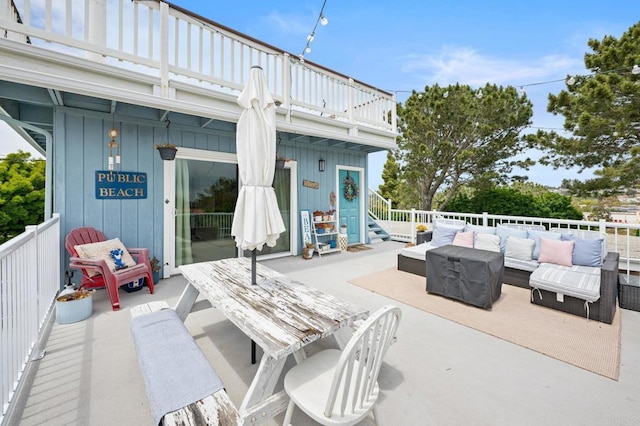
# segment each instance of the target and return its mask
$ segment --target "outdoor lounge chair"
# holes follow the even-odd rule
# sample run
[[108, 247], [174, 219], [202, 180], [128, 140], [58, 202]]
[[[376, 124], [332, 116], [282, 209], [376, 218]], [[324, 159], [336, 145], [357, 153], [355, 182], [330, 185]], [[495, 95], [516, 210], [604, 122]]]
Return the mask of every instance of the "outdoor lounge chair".
[[[149, 252], [147, 248], [125, 248], [118, 239], [108, 240], [102, 232], [90, 227], [72, 229], [65, 238], [65, 247], [70, 256], [69, 268], [78, 269], [82, 272], [81, 287], [92, 288], [106, 287], [114, 311], [120, 308], [118, 291], [119, 287], [141, 279], [145, 279], [151, 295], [154, 291], [151, 265], [149, 259]], [[109, 253], [111, 249], [120, 249], [131, 258], [128, 265], [121, 268], [111, 259]], [[91, 256], [91, 253], [101, 252], [99, 255]], [[82, 248], [89, 248], [93, 250], [86, 250]]]

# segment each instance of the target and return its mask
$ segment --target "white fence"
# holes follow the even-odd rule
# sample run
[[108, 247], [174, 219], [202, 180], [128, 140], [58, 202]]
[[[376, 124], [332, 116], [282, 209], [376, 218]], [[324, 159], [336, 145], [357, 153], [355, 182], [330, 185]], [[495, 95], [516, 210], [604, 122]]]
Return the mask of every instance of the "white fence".
[[1, 423], [19, 386], [26, 368], [31, 359], [39, 355], [39, 339], [60, 286], [60, 238], [59, 215], [55, 214], [53, 218], [37, 226], [28, 226], [25, 232], [0, 246], [0, 404], [2, 408]]
[[290, 111], [303, 111], [328, 119], [396, 132], [395, 95], [367, 85], [229, 29], [205, 18], [189, 14], [184, 10], [160, 1], [100, 0], [14, 0], [15, 7], [20, 14], [21, 22], [16, 22], [11, 0], [0, 0], [0, 29], [4, 28], [8, 38], [28, 40], [34, 45], [59, 50], [67, 54], [103, 61], [115, 66], [138, 70], [160, 79], [164, 88], [169, 88], [169, 80], [194, 85], [204, 85], [210, 90], [237, 94], [247, 82], [251, 66], [261, 66], [268, 77], [270, 93]]

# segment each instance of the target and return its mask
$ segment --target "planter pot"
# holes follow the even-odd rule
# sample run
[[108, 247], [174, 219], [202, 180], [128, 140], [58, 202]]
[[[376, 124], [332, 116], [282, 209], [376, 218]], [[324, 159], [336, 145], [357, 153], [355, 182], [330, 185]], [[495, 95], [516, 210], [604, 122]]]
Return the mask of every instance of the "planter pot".
[[157, 148], [157, 149], [159, 153], [162, 160], [166, 160], [170, 161], [175, 159], [176, 154], [177, 150], [176, 148], [164, 147]]
[[322, 218], [323, 220], [322, 216], [315, 216], [313, 217], [315, 222], [322, 222]]
[[347, 233], [347, 229], [346, 227], [343, 227], [339, 228], [339, 233], [341, 234], [345, 234]]
[[92, 300], [93, 292], [89, 296], [81, 299], [66, 301], [56, 301], [56, 322], [59, 324], [66, 324], [78, 322], [86, 319], [90, 317], [92, 313]]
[[314, 249], [312, 248], [305, 248], [307, 247], [303, 248], [303, 259], [312, 259], [314, 251]]
[[160, 272], [158, 271], [152, 271], [152, 276], [154, 284], [154, 285], [158, 283], [160, 278]]
[[324, 234], [325, 230], [324, 228], [317, 228], [316, 231], [317, 234]]

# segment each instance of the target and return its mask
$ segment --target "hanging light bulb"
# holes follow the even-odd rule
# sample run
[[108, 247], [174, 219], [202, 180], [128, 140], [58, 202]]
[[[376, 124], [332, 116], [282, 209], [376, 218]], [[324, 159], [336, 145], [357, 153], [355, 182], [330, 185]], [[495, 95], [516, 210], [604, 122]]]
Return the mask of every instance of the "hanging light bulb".
[[640, 74], [640, 66], [636, 65], [634, 65], [631, 71], [632, 73], [632, 74], [636, 75]]
[[311, 47], [309, 46], [307, 46], [305, 50], [306, 53], [310, 53], [311, 51]]
[[443, 94], [443, 97], [446, 98], [449, 96], [449, 92], [447, 91], [446, 90]]
[[572, 76], [566, 81], [567, 85], [572, 86], [574, 85], [576, 81], [574, 77]]
[[314, 33], [312, 33], [308, 35], [307, 38], [308, 42], [312, 42], [314, 39]]
[[476, 96], [478, 99], [482, 99], [483, 95], [482, 89], [479, 89], [476, 95]]
[[323, 15], [325, 14], [321, 14], [320, 17], [320, 23], [324, 26], [326, 26], [328, 23], [328, 19]]
[[520, 89], [520, 93], [522, 96], [526, 95], [526, 92], [525, 88], [521, 86]]

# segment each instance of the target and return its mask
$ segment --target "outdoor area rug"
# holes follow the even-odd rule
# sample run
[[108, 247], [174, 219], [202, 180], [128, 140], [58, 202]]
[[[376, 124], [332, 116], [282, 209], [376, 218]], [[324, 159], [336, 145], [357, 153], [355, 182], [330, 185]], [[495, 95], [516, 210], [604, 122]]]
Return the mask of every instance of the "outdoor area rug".
[[372, 247], [363, 244], [360, 244], [356, 245], [348, 246], [347, 251], [352, 252], [357, 252], [364, 251], [372, 249]]
[[430, 313], [513, 343], [614, 380], [618, 380], [619, 374], [621, 334], [620, 312], [617, 312], [611, 325], [531, 304], [529, 290], [509, 285], [503, 285], [501, 296], [493, 305], [492, 309], [486, 310], [428, 293], [425, 289], [426, 282], [424, 277], [401, 271], [394, 268], [361, 277], [348, 281], [353, 284]]

